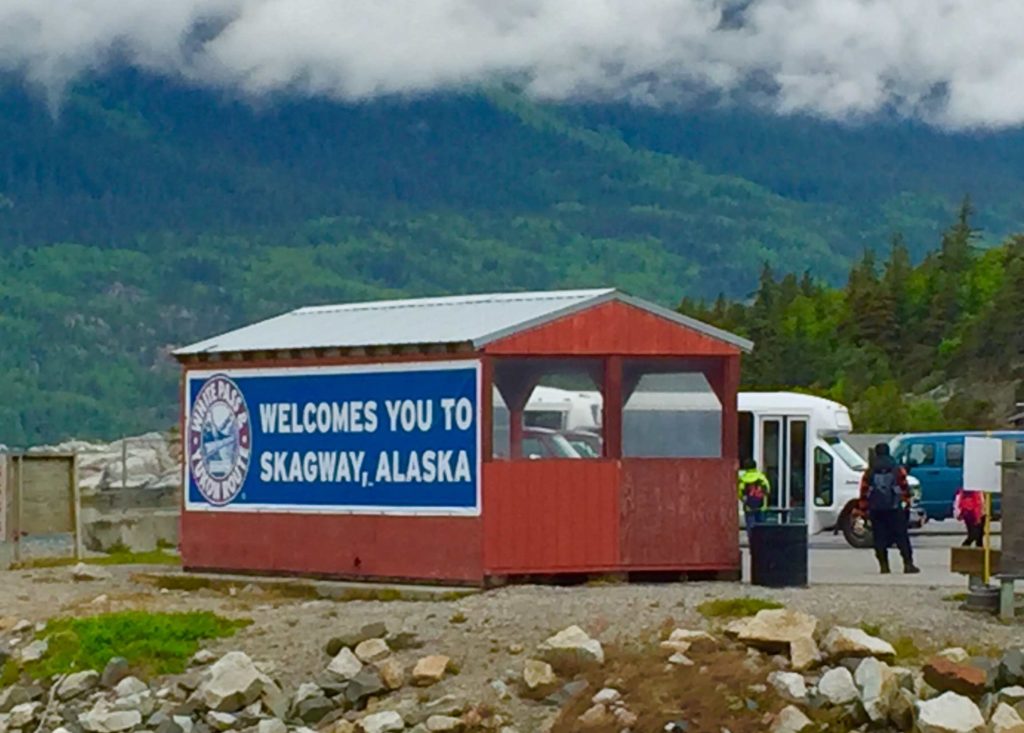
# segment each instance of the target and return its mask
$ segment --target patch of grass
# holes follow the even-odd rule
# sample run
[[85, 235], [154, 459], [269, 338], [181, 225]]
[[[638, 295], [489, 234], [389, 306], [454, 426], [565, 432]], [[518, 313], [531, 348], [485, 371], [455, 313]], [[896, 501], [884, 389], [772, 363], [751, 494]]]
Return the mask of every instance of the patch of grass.
[[70, 557], [53, 557], [37, 558], [24, 561], [11, 566], [15, 569], [38, 569], [76, 566], [80, 562], [89, 565], [111, 566], [120, 565], [179, 565], [181, 561], [177, 555], [168, 554], [161, 549], [145, 552], [135, 552], [127, 549], [122, 551], [113, 552], [100, 556], [77, 559]]
[[450, 617], [449, 622], [452, 624], [461, 624], [466, 623], [468, 619], [463, 612], [460, 611], [455, 613]]
[[882, 629], [880, 625], [866, 622], [860, 625], [861, 630], [873, 637], [881, 637], [882, 633]]
[[953, 602], [962, 603], [966, 601], [968, 597], [968, 593], [964, 592], [952, 594], [943, 597], [942, 600], [948, 602]]
[[20, 676], [20, 671], [17, 664], [12, 660], [7, 660], [0, 669], [0, 688], [6, 688], [16, 683]]
[[158, 613], [130, 611], [88, 617], [55, 619], [38, 636], [48, 640], [49, 650], [42, 660], [28, 667], [28, 671], [37, 678], [89, 669], [100, 670], [115, 656], [124, 657], [138, 674], [149, 675], [175, 674], [184, 671], [188, 660], [199, 648], [201, 641], [231, 636], [239, 629], [249, 625], [252, 621], [226, 619], [210, 612]]
[[697, 611], [706, 618], [740, 618], [754, 615], [760, 611], [765, 610], [782, 609], [783, 605], [777, 602], [765, 599], [750, 597], [708, 600], [702, 603], [697, 607]]
[[157, 549], [168, 550], [177, 550], [177, 545], [173, 542], [161, 538], [157, 540], [156, 547], [157, 545]]
[[902, 660], [914, 660], [919, 659], [922, 655], [922, 651], [917, 645], [914, 639], [908, 636], [902, 636], [890, 642], [895, 650], [897, 659]]

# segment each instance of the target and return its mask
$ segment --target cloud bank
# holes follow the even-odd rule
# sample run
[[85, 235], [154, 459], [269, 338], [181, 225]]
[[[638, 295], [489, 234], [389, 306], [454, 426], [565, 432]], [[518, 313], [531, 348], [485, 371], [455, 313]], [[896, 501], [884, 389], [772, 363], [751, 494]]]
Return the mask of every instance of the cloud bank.
[[271, 93], [318, 95], [349, 101], [388, 95], [468, 89], [509, 79], [540, 100], [627, 100], [654, 105], [705, 92], [759, 104], [781, 113], [798, 112], [845, 120], [891, 112], [948, 128], [1009, 127], [1024, 124], [1024, 0], [0, 0], [0, 71], [17, 74], [55, 99], [78, 77], [124, 65], [255, 96]]

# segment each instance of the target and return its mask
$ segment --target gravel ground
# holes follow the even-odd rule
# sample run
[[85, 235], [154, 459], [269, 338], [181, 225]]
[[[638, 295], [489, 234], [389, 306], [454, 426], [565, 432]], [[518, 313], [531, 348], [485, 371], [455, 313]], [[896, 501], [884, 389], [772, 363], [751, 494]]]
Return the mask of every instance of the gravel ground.
[[[432, 698], [451, 693], [475, 703], [493, 703], [498, 699], [489, 682], [518, 673], [532, 648], [552, 633], [575, 622], [611, 648], [647, 637], [668, 624], [700, 629], [711, 625], [696, 609], [703, 600], [751, 595], [768, 598], [819, 617], [824, 625], [876, 623], [889, 640], [910, 636], [924, 652], [953, 645], [982, 649], [1020, 644], [1024, 623], [1005, 625], [988, 618], [965, 614], [948, 596], [949, 589], [914, 587], [885, 589], [818, 585], [806, 590], [769, 590], [729, 583], [588, 586], [575, 588], [526, 586], [512, 587], [448, 602], [346, 602], [289, 600], [271, 596], [249, 586], [233, 595], [211, 591], [162, 591], [131, 579], [141, 569], [113, 568], [111, 581], [73, 583], [69, 568], [0, 573], [0, 616], [41, 621], [54, 616], [140, 608], [155, 610], [213, 610], [225, 615], [250, 617], [255, 623], [234, 637], [211, 645], [214, 652], [242, 649], [255, 659], [273, 664], [282, 683], [293, 686], [313, 678], [328, 662], [322, 648], [332, 635], [357, 629], [367, 622], [385, 621], [391, 632], [415, 632], [424, 647], [400, 653], [402, 660], [412, 664], [419, 655], [445, 653], [458, 663], [460, 672], [429, 691]], [[515, 698], [499, 704], [522, 726], [530, 726], [550, 713]], [[525, 653], [515, 654], [515, 644], [525, 648]]]

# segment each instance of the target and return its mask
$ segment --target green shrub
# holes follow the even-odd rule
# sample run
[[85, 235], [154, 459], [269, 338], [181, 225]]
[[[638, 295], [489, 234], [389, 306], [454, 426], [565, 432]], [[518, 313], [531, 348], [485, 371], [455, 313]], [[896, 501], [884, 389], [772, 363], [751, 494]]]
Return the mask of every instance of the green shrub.
[[707, 618], [740, 618], [754, 615], [762, 610], [781, 609], [783, 605], [771, 600], [749, 597], [707, 600], [698, 606], [697, 611]]

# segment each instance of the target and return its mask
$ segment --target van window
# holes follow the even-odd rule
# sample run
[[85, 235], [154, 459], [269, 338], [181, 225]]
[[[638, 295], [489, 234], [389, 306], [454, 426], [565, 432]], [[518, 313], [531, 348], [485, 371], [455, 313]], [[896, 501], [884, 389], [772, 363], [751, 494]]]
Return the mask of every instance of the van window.
[[558, 410], [531, 410], [529, 409], [524, 412], [524, 424], [528, 427], [534, 427], [555, 430], [560, 430], [564, 429], [565, 417], [565, 412]]
[[945, 445], [946, 465], [948, 467], [959, 468], [963, 466], [964, 450], [964, 445], [960, 443], [948, 443]]
[[935, 464], [935, 443], [915, 442], [910, 445], [908, 455], [908, 459], [911, 465], [920, 466], [930, 466]]

